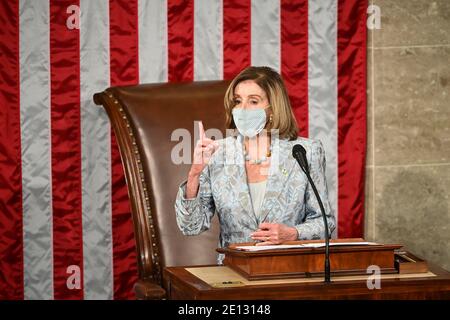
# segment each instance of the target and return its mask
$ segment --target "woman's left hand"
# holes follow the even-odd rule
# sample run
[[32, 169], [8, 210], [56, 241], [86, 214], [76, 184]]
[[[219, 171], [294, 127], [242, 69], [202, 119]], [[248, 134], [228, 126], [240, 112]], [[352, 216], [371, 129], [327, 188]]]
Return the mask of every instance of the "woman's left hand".
[[251, 236], [253, 240], [258, 240], [263, 241], [256, 244], [257, 246], [266, 245], [270, 245], [279, 244], [285, 241], [290, 241], [298, 239], [298, 233], [296, 228], [287, 226], [287, 225], [275, 223], [261, 223], [258, 230], [252, 233]]

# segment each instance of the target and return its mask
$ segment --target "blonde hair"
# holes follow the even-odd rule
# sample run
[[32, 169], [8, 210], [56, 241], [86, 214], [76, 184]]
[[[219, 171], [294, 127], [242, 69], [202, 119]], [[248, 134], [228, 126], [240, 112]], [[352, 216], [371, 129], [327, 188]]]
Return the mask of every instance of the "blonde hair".
[[286, 88], [280, 75], [274, 69], [267, 67], [260, 67], [250, 66], [239, 73], [232, 81], [227, 89], [224, 99], [225, 113], [225, 129], [237, 129], [233, 120], [232, 113], [234, 106], [234, 95], [236, 86], [241, 82], [247, 80], [252, 80], [262, 88], [266, 94], [272, 110], [272, 122], [266, 126], [266, 130], [274, 129], [278, 129], [280, 138], [284, 139], [295, 140], [298, 135], [298, 127], [290, 103]]

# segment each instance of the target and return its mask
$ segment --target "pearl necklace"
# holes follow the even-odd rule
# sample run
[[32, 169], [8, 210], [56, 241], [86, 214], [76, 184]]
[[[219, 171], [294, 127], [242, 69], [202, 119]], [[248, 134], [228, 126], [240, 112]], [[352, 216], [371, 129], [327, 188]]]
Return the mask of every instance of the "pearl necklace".
[[259, 159], [251, 159], [244, 147], [244, 156], [246, 161], [250, 161], [250, 163], [255, 164], [260, 164], [268, 159], [271, 155], [272, 150], [272, 146], [270, 146], [268, 151], [265, 156], [264, 156]]

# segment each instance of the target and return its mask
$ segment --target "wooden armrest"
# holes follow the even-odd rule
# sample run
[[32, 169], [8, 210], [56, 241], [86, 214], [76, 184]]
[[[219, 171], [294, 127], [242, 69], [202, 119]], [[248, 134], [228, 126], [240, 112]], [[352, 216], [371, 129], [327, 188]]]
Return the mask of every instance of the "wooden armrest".
[[166, 291], [160, 286], [149, 279], [139, 279], [134, 286], [134, 291], [138, 300], [158, 300], [165, 299], [166, 297]]

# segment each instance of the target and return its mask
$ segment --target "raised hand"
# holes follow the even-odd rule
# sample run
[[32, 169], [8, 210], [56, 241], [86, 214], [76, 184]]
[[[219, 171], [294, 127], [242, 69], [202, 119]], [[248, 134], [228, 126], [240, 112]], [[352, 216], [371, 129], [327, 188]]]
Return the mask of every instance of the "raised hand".
[[202, 172], [203, 168], [207, 165], [214, 152], [218, 149], [218, 143], [211, 139], [207, 138], [203, 126], [202, 122], [200, 121], [198, 126], [200, 139], [198, 140], [194, 149], [193, 156], [193, 163], [190, 172], [190, 174], [194, 175], [198, 175]]

